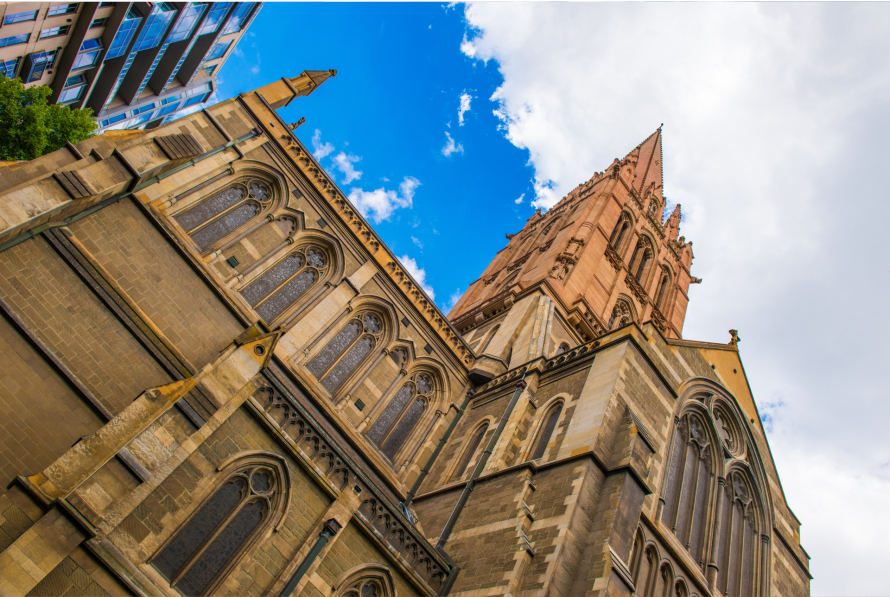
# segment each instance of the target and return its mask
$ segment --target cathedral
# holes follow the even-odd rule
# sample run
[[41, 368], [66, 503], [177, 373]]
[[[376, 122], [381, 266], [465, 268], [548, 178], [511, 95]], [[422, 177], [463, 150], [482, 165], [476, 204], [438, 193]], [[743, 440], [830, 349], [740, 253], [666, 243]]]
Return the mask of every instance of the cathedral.
[[664, 219], [661, 129], [514, 233], [447, 316], [435, 305], [276, 112], [293, 101], [303, 102], [337, 71], [305, 71], [151, 130], [110, 131], [28, 162], [0, 163], [0, 595], [248, 595], [256, 597], [563, 596], [724, 597], [809, 596], [809, 557], [800, 543], [799, 522], [787, 502], [742, 364], [735, 329], [726, 344], [687, 340], [682, 334], [692, 276], [693, 244], [680, 235], [680, 205]]

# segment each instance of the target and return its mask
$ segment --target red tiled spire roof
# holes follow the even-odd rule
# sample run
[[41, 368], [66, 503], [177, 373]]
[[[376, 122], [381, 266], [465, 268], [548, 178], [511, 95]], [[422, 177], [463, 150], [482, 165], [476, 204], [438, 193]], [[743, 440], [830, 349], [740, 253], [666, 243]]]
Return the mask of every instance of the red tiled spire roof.
[[634, 188], [641, 193], [653, 180], [657, 186], [663, 186], [662, 156], [662, 131], [661, 126], [627, 155], [638, 151], [638, 159], [635, 170], [636, 174], [633, 183]]

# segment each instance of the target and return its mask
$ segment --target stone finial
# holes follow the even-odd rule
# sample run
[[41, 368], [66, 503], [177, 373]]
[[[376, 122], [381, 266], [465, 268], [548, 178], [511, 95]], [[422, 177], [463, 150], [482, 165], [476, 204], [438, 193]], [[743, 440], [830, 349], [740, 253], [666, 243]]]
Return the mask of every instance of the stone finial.
[[289, 130], [294, 131], [306, 122], [306, 118], [302, 117], [296, 122], [289, 125], [288, 126]]
[[734, 346], [736, 346], [740, 340], [740, 338], [738, 335], [738, 331], [734, 329], [730, 329], [729, 332], [731, 335], [731, 339], [729, 343], [729, 345]]

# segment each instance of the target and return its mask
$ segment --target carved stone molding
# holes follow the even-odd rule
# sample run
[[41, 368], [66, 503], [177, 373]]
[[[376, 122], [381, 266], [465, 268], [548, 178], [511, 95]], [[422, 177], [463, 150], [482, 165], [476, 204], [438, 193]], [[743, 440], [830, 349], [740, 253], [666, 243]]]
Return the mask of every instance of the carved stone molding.
[[636, 298], [637, 298], [641, 305], [645, 305], [648, 300], [647, 294], [635, 277], [630, 274], [625, 277], [625, 282]]
[[[466, 366], [471, 366], [473, 357], [469, 349], [460, 336], [456, 334], [435, 305], [425, 298], [425, 293], [415, 286], [386, 249], [377, 235], [357, 212], [349, 201], [325, 173], [304, 146], [291, 134], [280, 137], [270, 135], [271, 139], [278, 144], [324, 199], [360, 241], [385, 272], [400, 288], [454, 354]], [[260, 116], [260, 120], [274, 120], [279, 118], [257, 95], [249, 95], [243, 98], [243, 102], [250, 111]]]
[[606, 257], [615, 271], [620, 271], [623, 265], [623, 261], [611, 245], [607, 245], [605, 252]]
[[312, 464], [315, 471], [341, 491], [355, 486], [368, 493], [355, 515], [371, 528], [396, 559], [410, 569], [436, 593], [442, 587], [448, 572], [447, 565], [438, 555], [430, 544], [423, 540], [399, 511], [397, 506], [367, 483], [360, 471], [322, 431], [297, 403], [276, 388], [265, 386], [254, 394], [254, 400], [296, 446], [302, 456]]
[[654, 325], [664, 334], [666, 334], [668, 330], [668, 323], [666, 319], [662, 313], [657, 308], [653, 307], [651, 314], [651, 319]]

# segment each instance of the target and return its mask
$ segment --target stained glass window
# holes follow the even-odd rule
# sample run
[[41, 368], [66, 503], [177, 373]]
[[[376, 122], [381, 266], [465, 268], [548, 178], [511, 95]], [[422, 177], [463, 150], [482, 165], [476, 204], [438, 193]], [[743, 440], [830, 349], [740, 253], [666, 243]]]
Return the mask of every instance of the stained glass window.
[[152, 561], [153, 566], [161, 572], [179, 592], [185, 595], [195, 595], [204, 594], [213, 582], [239, 552], [268, 517], [277, 486], [277, 476], [271, 469], [261, 466], [253, 466], [237, 471], [208, 498], [198, 511], [174, 536]]
[[[262, 211], [262, 205], [267, 203], [271, 198], [271, 192], [266, 184], [251, 179], [244, 184], [236, 184], [214, 195], [195, 206], [173, 217], [181, 227], [186, 230], [199, 247], [204, 250], [246, 224]], [[158, 116], [180, 108], [178, 104], [168, 106], [159, 111]], [[169, 100], [174, 100], [180, 96], [163, 100], [162, 104]], [[259, 204], [250, 199], [255, 199]]]
[[245, 203], [230, 211], [199, 230], [191, 234], [192, 238], [201, 249], [205, 249], [215, 242], [237, 229], [259, 213], [259, 206], [253, 203]]
[[363, 312], [350, 319], [344, 327], [306, 366], [329, 392], [333, 394], [360, 365], [378, 342], [383, 329], [379, 316], [370, 312]]
[[422, 416], [430, 400], [434, 385], [431, 377], [425, 373], [418, 373], [402, 386], [371, 428], [367, 435], [370, 440], [381, 448], [382, 451], [391, 461], [404, 444], [416, 424]]
[[348, 583], [348, 588], [340, 593], [340, 597], [385, 597], [386, 594], [376, 580], [366, 578], [353, 583]]
[[324, 275], [327, 258], [319, 247], [302, 247], [279, 262], [241, 292], [244, 297], [265, 321], [270, 322], [292, 305], [317, 281]]

